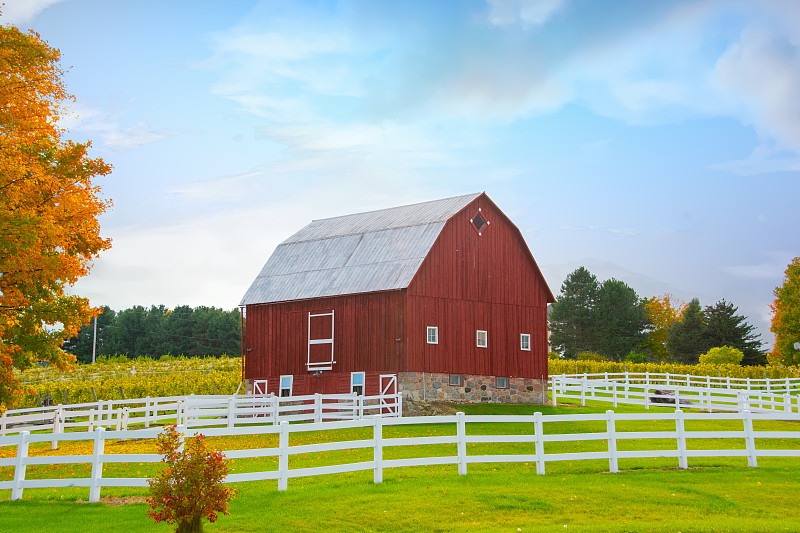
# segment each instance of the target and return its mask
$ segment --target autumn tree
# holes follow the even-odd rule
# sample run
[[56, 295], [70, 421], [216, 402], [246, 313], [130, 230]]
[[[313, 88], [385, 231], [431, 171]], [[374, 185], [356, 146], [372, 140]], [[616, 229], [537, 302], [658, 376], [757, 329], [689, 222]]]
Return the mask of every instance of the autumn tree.
[[782, 285], [774, 289], [775, 300], [771, 307], [773, 316], [770, 330], [776, 335], [774, 350], [769, 360], [789, 366], [800, 364], [800, 351], [793, 346], [800, 341], [800, 257], [795, 257], [788, 265]]
[[87, 299], [68, 294], [64, 290], [90, 271], [91, 261], [101, 251], [110, 247], [110, 240], [100, 237], [97, 217], [109, 207], [92, 179], [110, 173], [110, 167], [100, 159], [88, 156], [89, 143], [76, 143], [63, 139], [65, 132], [58, 124], [67, 112], [66, 106], [72, 98], [65, 89], [58, 50], [51, 47], [34, 32], [25, 33], [9, 25], [0, 28], [0, 413], [22, 389], [12, 369], [24, 370], [35, 360], [47, 360], [60, 368], [66, 367], [75, 359], [61, 349], [63, 339], [71, 337], [99, 311], [90, 307]]
[[669, 330], [675, 322], [679, 320], [687, 304], [676, 299], [669, 293], [660, 296], [653, 296], [647, 300], [645, 306], [647, 319], [651, 327], [643, 344], [643, 348], [659, 361], [666, 361], [671, 359], [666, 347]]

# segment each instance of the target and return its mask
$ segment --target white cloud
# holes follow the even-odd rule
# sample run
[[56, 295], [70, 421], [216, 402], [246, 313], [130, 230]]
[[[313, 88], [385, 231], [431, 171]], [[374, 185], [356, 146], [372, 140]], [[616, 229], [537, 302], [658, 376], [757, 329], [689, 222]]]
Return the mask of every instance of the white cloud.
[[159, 141], [176, 134], [195, 134], [197, 131], [180, 131], [164, 128], [156, 130], [150, 129], [142, 121], [127, 127], [120, 126], [120, 117], [98, 109], [76, 105], [60, 120], [60, 125], [71, 132], [86, 132], [96, 135], [102, 145], [110, 148], [125, 149], [139, 148], [144, 145]]
[[38, 15], [51, 6], [67, 0], [3, 0], [0, 10], [3, 12], [0, 16], [0, 23], [18, 26], [21, 25], [26, 25], [34, 20]]
[[489, 9], [488, 19], [491, 24], [498, 25], [505, 25], [514, 24], [520, 22], [526, 27], [531, 26], [540, 26], [553, 16], [563, 4], [565, 0], [487, 0], [490, 10]]
[[776, 35], [765, 28], [750, 28], [743, 31], [740, 41], [730, 46], [717, 62], [714, 74], [721, 86], [740, 101], [744, 114], [744, 119], [753, 123], [762, 136], [775, 139], [784, 146], [800, 153], [800, 47], [786, 35]]
[[785, 252], [774, 252], [766, 254], [768, 259], [760, 264], [725, 266], [722, 270], [729, 275], [737, 278], [752, 279], [781, 279], [783, 275], [787, 265], [793, 257], [791, 253]]
[[710, 168], [733, 173], [733, 174], [745, 176], [776, 172], [800, 172], [800, 153], [795, 153], [785, 150], [779, 151], [774, 148], [764, 144], [761, 144], [756, 146], [747, 158], [737, 160], [733, 160], [711, 165]]

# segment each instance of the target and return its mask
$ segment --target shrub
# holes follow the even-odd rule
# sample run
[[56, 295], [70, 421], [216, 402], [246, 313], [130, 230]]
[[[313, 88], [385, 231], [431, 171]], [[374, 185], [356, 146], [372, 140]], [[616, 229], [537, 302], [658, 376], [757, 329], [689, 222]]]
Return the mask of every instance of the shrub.
[[556, 353], [558, 352], [550, 351], [548, 354], [548, 359], [551, 360], [560, 360], [561, 358], [560, 354]]
[[167, 426], [157, 440], [158, 451], [164, 455], [162, 461], [166, 466], [158, 476], [149, 480], [148, 515], [157, 522], [177, 523], [176, 533], [189, 533], [202, 532], [202, 519], [206, 518], [212, 523], [218, 519], [218, 513], [228, 514], [228, 502], [235, 494], [235, 489], [223, 487], [222, 482], [229, 472], [229, 467], [221, 451], [207, 449], [204, 441], [205, 437], [201, 434], [187, 441], [182, 450], [181, 433], [177, 432], [175, 425]]
[[647, 354], [633, 350], [628, 353], [628, 354], [625, 358], [625, 362], [630, 363], [647, 363]]
[[699, 356], [699, 363], [714, 364], [740, 364], [744, 356], [743, 352], [735, 348], [724, 346], [712, 348], [706, 353]]
[[577, 354], [577, 359], [581, 361], [607, 361], [607, 359], [601, 355], [596, 353], [590, 352], [581, 352]]

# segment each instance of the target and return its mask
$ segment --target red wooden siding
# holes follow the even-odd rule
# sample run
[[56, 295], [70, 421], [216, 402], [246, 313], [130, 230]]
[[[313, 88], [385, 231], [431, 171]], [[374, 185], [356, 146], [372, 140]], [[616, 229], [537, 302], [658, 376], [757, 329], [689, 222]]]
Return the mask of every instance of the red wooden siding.
[[[408, 370], [538, 378], [547, 377], [547, 335], [546, 306], [552, 295], [518, 231], [487, 197], [481, 196], [448, 221], [408, 289]], [[480, 207], [482, 216], [490, 223], [479, 234], [470, 222]], [[439, 330], [439, 344], [430, 346], [426, 341], [426, 326], [437, 326]], [[476, 343], [476, 330], [488, 331], [487, 348], [477, 348]], [[520, 333], [531, 334], [531, 351], [520, 350]]]
[[[247, 306], [246, 327], [245, 372], [248, 379], [260, 379], [282, 375], [309, 375], [306, 365], [308, 358], [308, 315], [334, 310], [334, 358], [333, 373], [359, 371], [386, 371], [395, 372], [402, 368], [404, 360], [402, 346], [405, 342], [404, 291], [386, 292]], [[329, 338], [330, 332], [324, 325], [312, 319], [312, 338]], [[323, 358], [329, 349], [329, 345], [317, 345], [312, 350], [312, 360]]]

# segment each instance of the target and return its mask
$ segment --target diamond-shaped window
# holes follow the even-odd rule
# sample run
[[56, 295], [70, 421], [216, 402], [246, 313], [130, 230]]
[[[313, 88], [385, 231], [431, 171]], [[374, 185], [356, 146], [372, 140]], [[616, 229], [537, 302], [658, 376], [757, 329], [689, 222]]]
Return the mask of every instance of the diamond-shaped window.
[[472, 218], [471, 222], [480, 235], [483, 229], [487, 224], [486, 220], [483, 216], [480, 211]]

